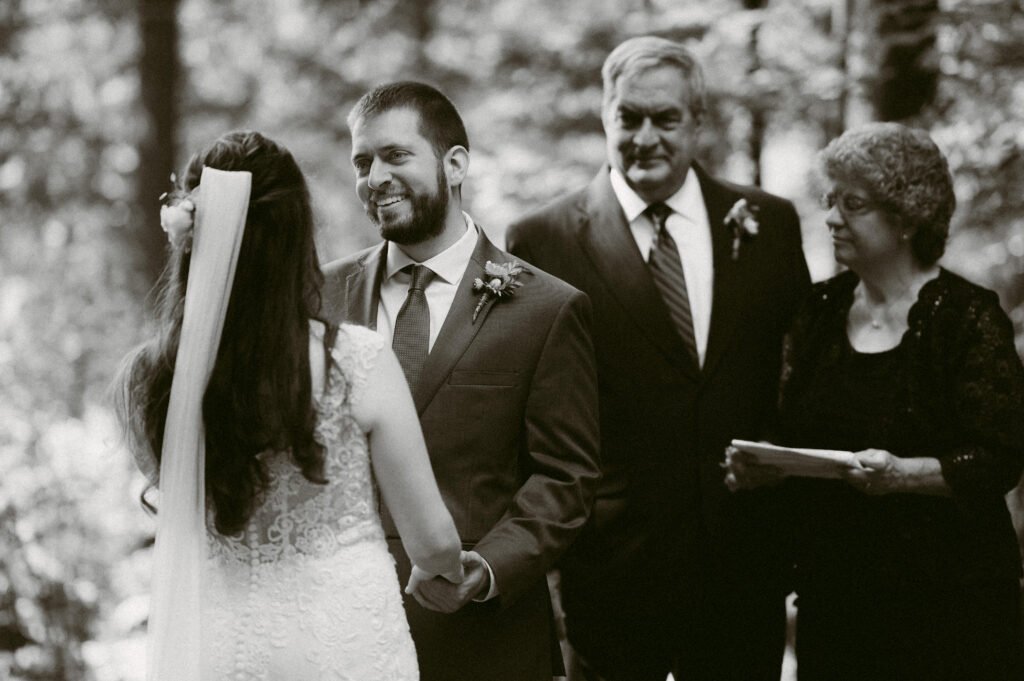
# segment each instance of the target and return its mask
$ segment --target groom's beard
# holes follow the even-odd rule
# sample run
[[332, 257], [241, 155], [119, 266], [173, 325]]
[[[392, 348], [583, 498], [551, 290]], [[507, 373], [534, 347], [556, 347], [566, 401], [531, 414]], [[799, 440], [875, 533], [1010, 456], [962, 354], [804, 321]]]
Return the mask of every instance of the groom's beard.
[[409, 199], [411, 210], [407, 218], [391, 221], [382, 221], [376, 211], [372, 195], [367, 205], [367, 213], [371, 220], [378, 225], [382, 238], [400, 245], [415, 245], [440, 235], [444, 231], [449, 202], [447, 183], [443, 165], [439, 162], [437, 168], [435, 192], [431, 194], [411, 194]]

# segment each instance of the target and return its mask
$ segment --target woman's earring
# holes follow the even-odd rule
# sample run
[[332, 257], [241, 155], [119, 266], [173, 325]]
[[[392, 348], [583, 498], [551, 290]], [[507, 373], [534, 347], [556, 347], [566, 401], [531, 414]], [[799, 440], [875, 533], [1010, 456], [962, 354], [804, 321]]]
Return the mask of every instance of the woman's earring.
[[911, 236], [909, 233], [903, 232], [901, 235], [901, 239], [903, 242], [907, 242], [910, 240]]

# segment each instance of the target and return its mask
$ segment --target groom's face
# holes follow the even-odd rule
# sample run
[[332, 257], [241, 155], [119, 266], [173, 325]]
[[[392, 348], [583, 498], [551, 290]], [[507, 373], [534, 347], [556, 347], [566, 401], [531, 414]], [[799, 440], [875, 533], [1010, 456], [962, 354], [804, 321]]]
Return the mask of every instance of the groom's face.
[[421, 134], [419, 113], [410, 108], [397, 108], [357, 120], [352, 130], [352, 162], [356, 173], [357, 193], [370, 219], [379, 227], [382, 237], [401, 245], [418, 244], [441, 234], [444, 230], [449, 200], [449, 189], [442, 160], [438, 158], [431, 143]]
[[605, 104], [602, 117], [606, 135], [609, 163], [622, 173], [627, 182], [641, 198], [649, 202], [665, 200], [674, 194], [683, 183], [694, 156], [700, 122], [689, 109], [690, 92], [686, 80], [677, 68], [670, 66], [659, 66], [621, 75], [615, 84], [614, 90]]

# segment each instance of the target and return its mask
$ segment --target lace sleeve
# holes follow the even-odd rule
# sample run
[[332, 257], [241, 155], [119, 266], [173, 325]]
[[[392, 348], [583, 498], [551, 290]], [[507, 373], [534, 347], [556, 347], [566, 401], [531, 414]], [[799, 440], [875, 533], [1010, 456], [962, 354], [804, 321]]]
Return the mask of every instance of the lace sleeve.
[[956, 448], [940, 458], [943, 477], [958, 496], [973, 496], [994, 493], [1003, 494], [1016, 485], [1024, 467], [1024, 368], [1015, 350], [1012, 324], [1000, 307], [995, 294], [988, 293], [975, 299], [964, 313], [965, 332], [953, 371], [953, 405], [970, 443]]
[[778, 435], [778, 420], [787, 408], [791, 396], [798, 393], [811, 368], [820, 369], [819, 362], [833, 360], [838, 352], [835, 342], [829, 337], [834, 324], [841, 323], [852, 299], [852, 290], [857, 280], [848, 272], [814, 285], [800, 306], [783, 341], [780, 378], [776, 408], [778, 414], [772, 435]]
[[780, 379], [778, 392], [777, 411], [782, 411], [792, 390], [792, 382], [794, 371], [798, 362], [798, 353], [797, 349], [801, 343], [803, 334], [806, 333], [806, 314], [802, 311], [796, 318], [793, 325], [783, 338]]
[[[373, 330], [361, 326], [345, 324], [340, 327], [332, 352], [332, 357], [341, 374], [349, 404], [358, 404], [364, 396], [368, 382], [368, 378], [385, 344], [385, 340]], [[335, 376], [331, 380], [338, 380]]]

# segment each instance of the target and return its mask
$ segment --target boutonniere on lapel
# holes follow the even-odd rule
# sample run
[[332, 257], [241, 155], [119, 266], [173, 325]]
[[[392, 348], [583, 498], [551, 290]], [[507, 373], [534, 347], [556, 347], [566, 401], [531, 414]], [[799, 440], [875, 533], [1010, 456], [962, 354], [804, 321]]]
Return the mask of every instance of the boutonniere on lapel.
[[487, 260], [484, 267], [484, 278], [476, 277], [473, 283], [473, 291], [480, 294], [479, 300], [474, 310], [472, 319], [474, 324], [479, 313], [487, 302], [493, 299], [498, 300], [512, 296], [517, 288], [523, 284], [518, 279], [518, 275], [524, 271], [524, 267], [515, 261], [503, 263], [495, 263]]
[[738, 260], [741, 242], [750, 242], [757, 236], [759, 228], [758, 213], [760, 207], [748, 203], [744, 197], [735, 202], [728, 212], [724, 220], [724, 225], [730, 229], [733, 235], [731, 257], [733, 261]]

